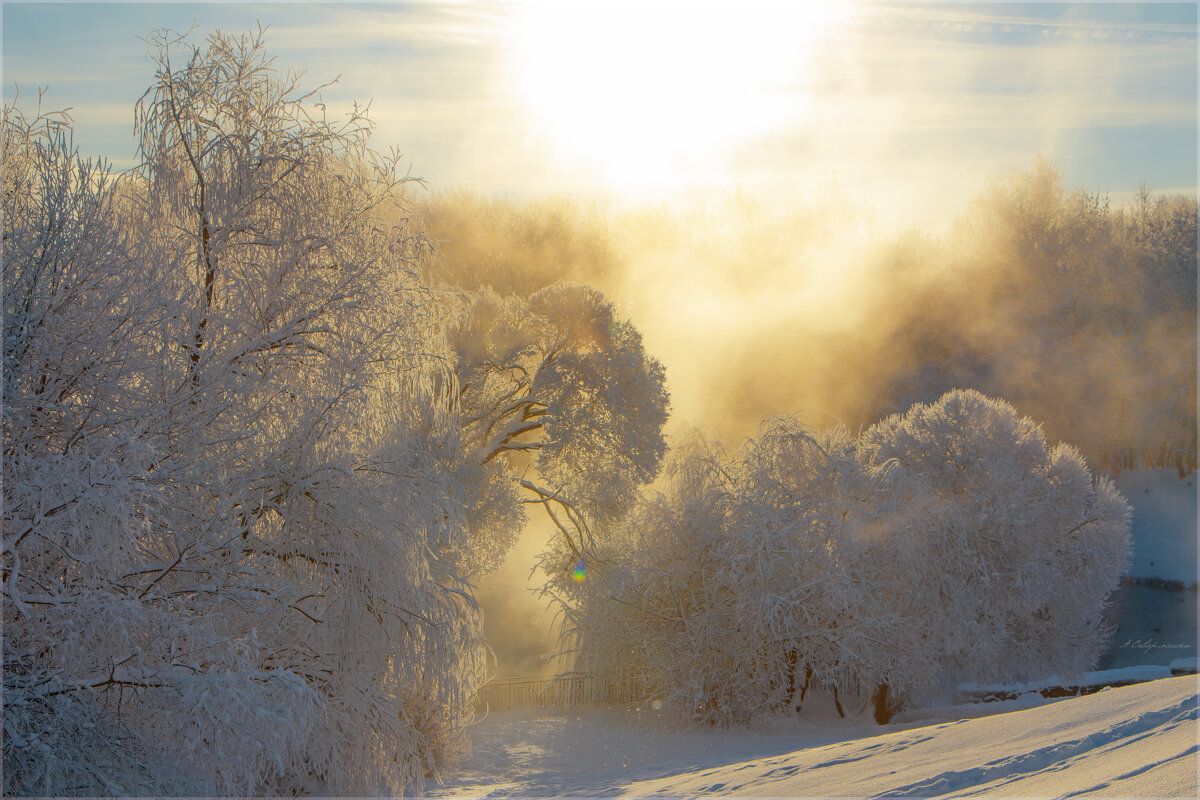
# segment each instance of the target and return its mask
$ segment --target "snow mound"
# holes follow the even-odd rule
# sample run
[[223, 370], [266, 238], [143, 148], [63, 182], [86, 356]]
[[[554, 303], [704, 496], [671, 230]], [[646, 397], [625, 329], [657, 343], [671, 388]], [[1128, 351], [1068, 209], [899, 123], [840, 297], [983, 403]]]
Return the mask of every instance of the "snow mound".
[[[851, 719], [821, 724], [795, 722], [763, 730], [677, 730], [664, 719], [611, 710], [582, 713], [552, 719], [534, 713], [493, 715], [476, 731], [476, 753], [462, 774], [430, 795], [443, 797], [620, 796], [922, 797], [971, 795], [1195, 797], [1197, 793], [1197, 678], [1188, 676], [1161, 680], [969, 719], [956, 718], [932, 724], [927, 720], [883, 729]], [[962, 707], [966, 714], [978, 714], [981, 705]], [[959, 710], [952, 707], [939, 710], [951, 717]]]

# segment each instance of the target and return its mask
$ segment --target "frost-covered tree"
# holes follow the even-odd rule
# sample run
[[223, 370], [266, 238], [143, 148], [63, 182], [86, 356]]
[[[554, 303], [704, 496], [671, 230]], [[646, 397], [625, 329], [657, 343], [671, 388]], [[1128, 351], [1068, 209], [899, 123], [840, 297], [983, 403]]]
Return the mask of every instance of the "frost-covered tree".
[[[1054, 438], [1072, 442], [1098, 467], [1175, 466], [1183, 474], [1196, 464], [1196, 275], [1197, 209], [1195, 197], [1164, 197], [1153, 201], [1144, 191], [1126, 211], [1115, 211], [1102, 196], [1068, 188], [1055, 165], [1040, 159], [1029, 169], [1010, 174], [976, 198], [957, 222], [947, 242], [954, 292], [940, 290], [910, 307], [919, 309], [933, 302], [946, 309], [968, 309], [931, 328], [918, 319], [907, 320], [939, 345], [917, 353], [921, 361], [959, 362], [971, 380], [958, 382], [1006, 399], [1041, 421]], [[954, 385], [929, 385], [912, 397], [928, 402]], [[1073, 398], [1089, 397], [1094, 413], [1078, 414]]]
[[[466, 298], [447, 335], [456, 355], [454, 372], [459, 388], [456, 404], [461, 420], [466, 463], [482, 466], [490, 492], [482, 495], [480, 519], [494, 520], [486, 526], [496, 543], [478, 552], [504, 554], [526, 518], [512, 515], [513, 503], [542, 506], [557, 530], [551, 558], [560, 561], [550, 572], [564, 574], [594, 549], [593, 528], [601, 521], [618, 517], [634, 501], [638, 489], [656, 476], [666, 446], [661, 432], [669, 409], [663, 366], [645, 352], [640, 332], [631, 324], [618, 318], [611, 303], [597, 290], [577, 284], [553, 283], [527, 298], [516, 295], [501, 296], [488, 288]], [[476, 561], [469, 573], [476, 574], [496, 565]]]
[[809, 692], [818, 689], [834, 694], [856, 692], [875, 666], [862, 658], [886, 620], [861, 613], [871, 582], [856, 567], [856, 544], [846, 531], [865, 514], [863, 483], [849, 436], [839, 430], [816, 436], [788, 417], [774, 418], [732, 459], [695, 432], [674, 443], [661, 492], [647, 496], [606, 542], [605, 556], [583, 584], [562, 587], [571, 595], [586, 666], [612, 683], [636, 677], [654, 695], [665, 698], [689, 720], [723, 725], [741, 723], [759, 714], [803, 706]]
[[[468, 551], [479, 529], [467, 521], [481, 491], [476, 471], [464, 467], [453, 355], [439, 332], [438, 305], [420, 281], [411, 231], [390, 223], [407, 200], [394, 160], [369, 149], [370, 122], [357, 110], [338, 123], [263, 55], [261, 36], [212, 35], [200, 48], [164, 32], [155, 36], [157, 79], [137, 107], [142, 165], [119, 179], [75, 154], [63, 123], [4, 109], [4, 545], [5, 790], [23, 793], [216, 791], [241, 794], [323, 790], [338, 794], [411, 792], [461, 747], [482, 646], [478, 613], [454, 568], [453, 553]], [[39, 735], [37, 726], [94, 714], [125, 731], [131, 748], [169, 754], [173, 768], [134, 784], [135, 777], [63, 767], [101, 763], [84, 740]]]
[[879, 722], [946, 680], [1010, 680], [1080, 672], [1094, 665], [1105, 640], [1100, 614], [1128, 559], [1128, 507], [1107, 479], [1094, 479], [1076, 450], [1064, 445], [1048, 448], [1040, 428], [1007, 404], [972, 391], [953, 391], [932, 404], [884, 420], [854, 439], [839, 429], [818, 436], [787, 416], [770, 420], [734, 459], [695, 436], [683, 441], [670, 455], [662, 492], [647, 495], [610, 535], [602, 569], [582, 585], [561, 587], [569, 596], [585, 666], [608, 681], [636, 676], [689, 719], [724, 725], [802, 705], [809, 690], [829, 691], [840, 712], [849, 697], [859, 704], [872, 703]]
[[462, 190], [425, 197], [418, 207], [436, 255], [427, 263], [430, 282], [447, 290], [447, 336], [456, 353], [455, 374], [461, 387], [456, 401], [464, 432], [464, 463], [478, 466], [476, 516], [483, 536], [495, 545], [463, 555], [464, 570], [474, 578], [490, 572], [528, 521], [527, 507], [540, 505], [555, 532], [546, 561], [553, 574], [565, 575], [596, 546], [592, 535], [607, 520], [619, 515], [635, 499], [638, 488], [658, 474], [665, 447], [662, 431], [670, 404], [662, 365], [645, 351], [641, 334], [597, 287], [611, 284], [619, 264], [609, 219], [597, 209], [558, 199], [522, 201], [484, 197]]
[[736, 600], [723, 572], [731, 506], [736, 496], [731, 466], [722, 451], [695, 432], [675, 442], [662, 475], [663, 492], [647, 495], [604, 536], [587, 567], [586, 581], [576, 582], [564, 573], [554, 587], [563, 599], [568, 626], [576, 632], [584, 659], [580, 665], [610, 684], [638, 679], [653, 696], [675, 698], [691, 720], [728, 722], [737, 713], [733, 705], [743, 698], [742, 683], [753, 679], [741, 665], [745, 637], [727, 640], [734, 633], [731, 609]]
[[953, 680], [1013, 680], [1078, 673], [1095, 666], [1106, 640], [1101, 618], [1106, 596], [1115, 588], [1129, 558], [1129, 507], [1107, 478], [1094, 478], [1076, 450], [1064, 444], [1049, 448], [1040, 427], [1008, 404], [971, 390], [955, 390], [929, 405], [919, 404], [864, 431], [857, 444], [861, 463], [884, 474], [878, 492], [895, 506], [874, 535], [880, 539], [878, 570], [891, 589], [878, 596], [920, 634], [921, 647], [935, 653], [942, 675]]
[[[30, 119], [14, 108], [5, 108], [3, 123], [4, 401], [4, 525], [3, 554], [4, 791], [16, 794], [115, 794], [123, 791], [176, 792], [189, 786], [148, 758], [137, 734], [125, 734], [96, 707], [96, 695], [117, 696], [151, 680], [128, 668], [145, 641], [129, 642], [122, 628], [151, 636], [161, 616], [133, 593], [113, 585], [139, 576], [138, 539], [149, 530], [162, 495], [146, 482], [146, 466], [158, 457], [143, 435], [147, 409], [138, 386], [155, 370], [156, 322], [178, 309], [170, 295], [160, 296], [153, 274], [139, 274], [113, 210], [115, 185], [103, 164], [79, 159], [71, 146], [69, 121], [62, 115], [39, 113]], [[134, 646], [117, 657], [112, 650]]]
[[480, 617], [466, 581], [497, 564], [525, 521], [525, 505], [542, 505], [560, 525], [556, 548], [588, 553], [593, 523], [618, 516], [658, 469], [667, 401], [661, 366], [644, 352], [640, 336], [597, 291], [556, 283], [520, 298], [429, 287], [429, 250], [416, 228], [397, 160], [370, 148], [371, 123], [358, 107], [338, 122], [263, 54], [261, 34], [239, 37], [214, 34], [200, 48], [167, 31], [150, 37], [158, 73], [136, 108], [140, 165], [119, 177], [75, 154], [66, 119], [4, 110], [4, 543], [5, 790], [20, 793], [388, 793], [412, 792], [460, 751], [483, 661]]

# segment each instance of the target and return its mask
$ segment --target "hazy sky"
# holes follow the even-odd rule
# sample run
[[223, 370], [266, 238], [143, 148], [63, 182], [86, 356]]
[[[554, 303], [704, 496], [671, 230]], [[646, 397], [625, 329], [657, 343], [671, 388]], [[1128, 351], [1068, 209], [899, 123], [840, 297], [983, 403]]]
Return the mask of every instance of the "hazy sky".
[[370, 99], [380, 149], [396, 145], [433, 188], [459, 186], [512, 194], [550, 192], [641, 198], [695, 197], [742, 188], [771, 195], [810, 194], [834, 183], [852, 197], [870, 202], [883, 220], [904, 224], [933, 222], [954, 213], [988, 179], [1041, 153], [1062, 167], [1068, 183], [1121, 198], [1144, 181], [1158, 191], [1195, 191], [1197, 172], [1197, 4], [996, 4], [639, 2], [448, 2], [305, 4], [126, 3], [122, 4], [3, 3], [4, 99], [11, 104], [16, 82], [25, 106], [36, 101], [37, 87], [48, 85], [47, 106], [72, 108], [79, 146], [124, 166], [133, 162], [132, 106], [153, 77], [142, 36], [159, 27], [243, 32], [259, 21], [269, 26], [267, 43], [280, 65], [306, 68], [311, 84], [342, 76], [323, 96], [334, 109]]

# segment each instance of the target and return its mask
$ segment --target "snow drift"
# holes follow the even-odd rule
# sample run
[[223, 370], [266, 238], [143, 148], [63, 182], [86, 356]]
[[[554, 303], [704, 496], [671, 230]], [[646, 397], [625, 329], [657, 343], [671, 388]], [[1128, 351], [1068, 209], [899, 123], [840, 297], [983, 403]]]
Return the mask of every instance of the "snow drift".
[[953, 707], [923, 712], [924, 719], [905, 722], [902, 729], [876, 736], [862, 734], [878, 730], [868, 719], [797, 722], [767, 729], [729, 731], [672, 729], [649, 713], [623, 717], [602, 710], [584, 717], [548, 717], [529, 714], [497, 714], [475, 728], [476, 753], [456, 780], [432, 794], [440, 797], [570, 795], [638, 796], [907, 797], [991, 795], [1037, 797], [1103, 796], [1194, 797], [1197, 792], [1197, 678], [1187, 675], [1065, 700], [1043, 702], [1032, 708], [1015, 703], [993, 704], [1001, 712], [981, 718], [962, 719], [982, 707]]

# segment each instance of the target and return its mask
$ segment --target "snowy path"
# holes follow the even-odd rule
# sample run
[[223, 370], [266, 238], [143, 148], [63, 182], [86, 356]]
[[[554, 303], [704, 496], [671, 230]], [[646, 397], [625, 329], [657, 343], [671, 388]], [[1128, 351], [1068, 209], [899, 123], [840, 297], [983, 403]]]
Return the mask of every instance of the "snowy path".
[[988, 795], [1038, 797], [1104, 796], [1189, 797], [1197, 796], [1197, 677], [1188, 675], [973, 719], [914, 722], [879, 736], [879, 727], [861, 720], [781, 725], [772, 731], [675, 731], [658, 718], [606, 710], [571, 717], [545, 717], [532, 713], [496, 715], [481, 724], [475, 734], [476, 756], [447, 785], [429, 794], [437, 797], [628, 796], [683, 796], [728, 795], [787, 797], [911, 797]]

